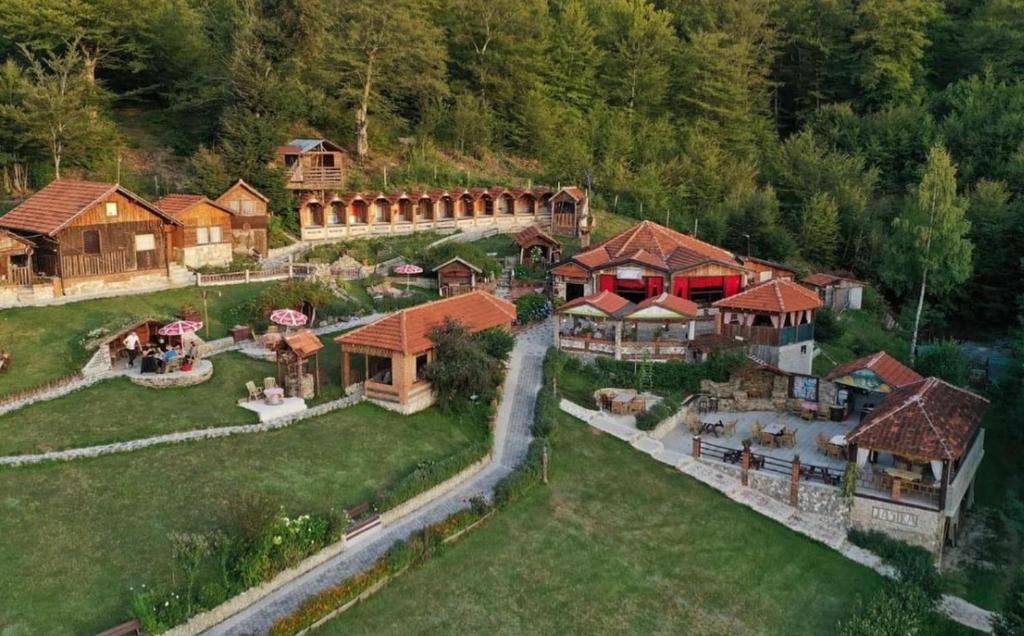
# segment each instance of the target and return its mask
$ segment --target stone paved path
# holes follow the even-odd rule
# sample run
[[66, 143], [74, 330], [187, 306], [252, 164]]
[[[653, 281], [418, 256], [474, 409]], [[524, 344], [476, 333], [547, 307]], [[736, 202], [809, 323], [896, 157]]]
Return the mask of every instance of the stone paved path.
[[491, 463], [475, 476], [454, 490], [418, 509], [370, 537], [353, 540], [344, 552], [286, 585], [204, 633], [221, 636], [244, 636], [264, 634], [277, 619], [292, 612], [307, 598], [371, 566], [395, 542], [408, 537], [419, 530], [467, 507], [470, 499], [477, 496], [490, 496], [496, 483], [524, 459], [531, 439], [530, 433], [536, 396], [541, 385], [543, 358], [551, 340], [551, 326], [545, 323], [521, 335], [517, 340], [504, 386], [504, 396], [498, 410], [494, 437], [495, 447]]

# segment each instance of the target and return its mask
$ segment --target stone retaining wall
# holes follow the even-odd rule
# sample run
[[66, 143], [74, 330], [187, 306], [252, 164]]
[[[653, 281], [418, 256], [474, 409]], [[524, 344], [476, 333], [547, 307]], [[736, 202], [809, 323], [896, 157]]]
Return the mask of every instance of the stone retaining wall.
[[489, 452], [479, 460], [461, 471], [452, 477], [389, 510], [385, 511], [381, 514], [381, 521], [385, 526], [395, 522], [404, 516], [442, 496], [456, 489], [489, 465], [492, 460], [492, 453]]

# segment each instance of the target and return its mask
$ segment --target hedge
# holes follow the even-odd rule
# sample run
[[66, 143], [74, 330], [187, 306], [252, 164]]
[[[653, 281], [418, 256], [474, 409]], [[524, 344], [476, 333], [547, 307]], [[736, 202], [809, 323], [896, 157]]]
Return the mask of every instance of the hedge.
[[941, 595], [941, 582], [931, 553], [922, 547], [911, 545], [876, 530], [866, 531], [854, 528], [848, 531], [848, 538], [853, 544], [873, 552], [882, 558], [884, 562], [895, 568], [901, 581], [919, 587], [930, 600], [937, 600]]
[[489, 435], [486, 440], [460, 450], [442, 459], [421, 462], [408, 473], [378, 493], [375, 503], [375, 510], [382, 512], [393, 508], [452, 477], [481, 459], [490, 450], [491, 440]]
[[[694, 393], [700, 390], [700, 382], [705, 379], [720, 382], [728, 380], [730, 373], [743, 363], [745, 359], [744, 355], [734, 352], [722, 352], [709, 357], [708, 361], [699, 363], [666, 362], [657, 364], [657, 372], [651, 375], [652, 388], [667, 391], [681, 391], [685, 393]], [[624, 361], [600, 356], [594, 361], [597, 372], [608, 381], [610, 385], [637, 386], [639, 382], [638, 371], [641, 367], [630, 361]]]
[[646, 431], [653, 430], [660, 422], [673, 415], [681, 408], [682, 399], [675, 395], [670, 395], [663, 399], [651, 408], [641, 413], [636, 416], [636, 425], [639, 430]]

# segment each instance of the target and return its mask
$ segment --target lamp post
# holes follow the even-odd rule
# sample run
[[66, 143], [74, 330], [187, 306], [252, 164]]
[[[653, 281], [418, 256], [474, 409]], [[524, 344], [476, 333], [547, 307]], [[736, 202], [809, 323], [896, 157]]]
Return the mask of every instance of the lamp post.
[[751, 238], [749, 233], [745, 233], [742, 235], [746, 238], [747, 244], [747, 256], [749, 259], [751, 250], [750, 245], [750, 238]]

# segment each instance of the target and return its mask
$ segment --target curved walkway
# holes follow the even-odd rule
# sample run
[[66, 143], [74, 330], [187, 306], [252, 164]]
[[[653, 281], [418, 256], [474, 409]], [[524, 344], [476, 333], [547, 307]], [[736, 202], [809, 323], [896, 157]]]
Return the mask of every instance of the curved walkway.
[[494, 450], [490, 464], [465, 483], [386, 527], [371, 537], [353, 540], [344, 552], [289, 583], [204, 633], [212, 635], [246, 636], [266, 633], [277, 619], [294, 611], [309, 597], [368, 568], [396, 542], [467, 507], [471, 498], [490, 495], [498, 481], [506, 476], [525, 458], [531, 437], [530, 431], [536, 397], [541, 385], [544, 354], [551, 343], [551, 327], [545, 323], [520, 335], [513, 351], [501, 401], [495, 423]]

